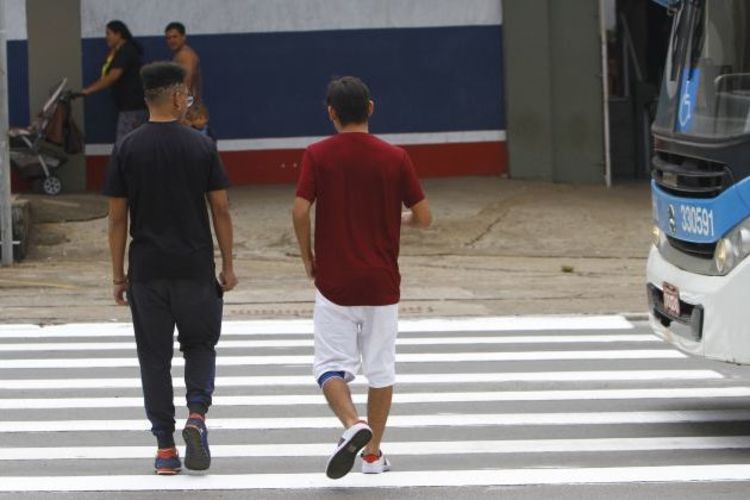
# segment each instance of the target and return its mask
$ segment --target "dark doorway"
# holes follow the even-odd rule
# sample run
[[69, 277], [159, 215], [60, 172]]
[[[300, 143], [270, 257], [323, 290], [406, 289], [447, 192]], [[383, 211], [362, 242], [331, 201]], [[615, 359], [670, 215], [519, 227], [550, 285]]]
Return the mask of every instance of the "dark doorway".
[[609, 100], [612, 174], [615, 180], [646, 179], [650, 177], [651, 140], [650, 127], [654, 117], [668, 45], [672, 19], [665, 8], [649, 0], [615, 0], [616, 19], [614, 27], [608, 33], [608, 63], [610, 94]]

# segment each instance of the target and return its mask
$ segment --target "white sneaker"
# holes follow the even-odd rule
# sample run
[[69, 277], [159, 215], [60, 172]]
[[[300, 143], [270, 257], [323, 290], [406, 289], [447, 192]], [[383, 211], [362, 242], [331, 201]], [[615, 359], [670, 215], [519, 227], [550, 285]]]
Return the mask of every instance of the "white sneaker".
[[326, 468], [326, 475], [332, 479], [338, 479], [349, 473], [353, 466], [357, 455], [361, 449], [365, 447], [372, 437], [372, 429], [364, 422], [358, 422], [350, 427], [343, 433], [336, 449], [328, 460]]
[[362, 474], [378, 474], [389, 471], [391, 467], [389, 460], [384, 455], [381, 450], [379, 456], [373, 455], [362, 455]]

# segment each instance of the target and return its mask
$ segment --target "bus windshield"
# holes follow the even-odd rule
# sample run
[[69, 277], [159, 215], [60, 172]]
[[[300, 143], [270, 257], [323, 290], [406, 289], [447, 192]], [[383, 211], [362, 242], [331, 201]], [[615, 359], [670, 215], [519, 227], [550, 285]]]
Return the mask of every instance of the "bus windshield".
[[750, 3], [746, 0], [684, 0], [675, 15], [654, 128], [656, 132], [674, 133], [687, 136], [720, 139], [750, 134], [750, 30]]

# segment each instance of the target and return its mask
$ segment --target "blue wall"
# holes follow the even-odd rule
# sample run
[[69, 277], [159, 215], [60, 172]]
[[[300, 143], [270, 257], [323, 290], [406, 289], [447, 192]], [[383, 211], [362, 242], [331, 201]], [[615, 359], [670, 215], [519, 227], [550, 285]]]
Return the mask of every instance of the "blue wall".
[[29, 123], [29, 95], [28, 72], [28, 48], [26, 41], [8, 41], [7, 46], [8, 68], [8, 80], [9, 118], [11, 126], [27, 126]]
[[[212, 126], [220, 139], [310, 136], [328, 135], [331, 130], [324, 111], [324, 96], [326, 85], [332, 76], [350, 74], [361, 76], [370, 86], [376, 101], [376, 111], [371, 128], [376, 133], [433, 132], [472, 130], [498, 130], [506, 128], [502, 68], [502, 29], [499, 25], [458, 27], [200, 35], [190, 36], [189, 42], [201, 55], [205, 98], [212, 116]], [[11, 92], [11, 115], [14, 123], [27, 122], [28, 115], [26, 42], [10, 42], [9, 49]], [[86, 98], [86, 130], [88, 143], [112, 143], [114, 136], [115, 110], [107, 91]], [[84, 82], [89, 83], [98, 77], [106, 52], [103, 39], [83, 39]], [[144, 62], [169, 58], [163, 37], [139, 38], [145, 49]]]

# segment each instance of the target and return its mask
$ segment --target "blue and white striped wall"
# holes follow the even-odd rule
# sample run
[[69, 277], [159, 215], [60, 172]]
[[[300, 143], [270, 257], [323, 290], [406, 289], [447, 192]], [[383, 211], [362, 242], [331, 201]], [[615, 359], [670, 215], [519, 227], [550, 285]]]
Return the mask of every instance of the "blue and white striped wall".
[[[127, 0], [82, 0], [83, 81], [96, 79], [106, 52], [103, 35], [107, 21], [121, 18], [145, 47], [145, 61], [165, 59], [170, 56], [163, 39], [164, 25], [175, 19], [187, 25], [189, 42], [201, 55], [204, 78], [204, 96], [227, 168], [235, 183], [294, 182], [303, 148], [332, 132], [323, 104], [325, 87], [332, 76], [350, 74], [361, 76], [370, 86], [377, 104], [371, 131], [409, 149], [422, 176], [501, 174], [507, 170], [503, 92], [502, 17], [501, 0], [217, 0], [210, 2], [198, 0]], [[113, 138], [115, 112], [107, 92], [86, 99], [86, 122], [89, 187], [98, 188]], [[29, 115], [23, 104], [25, 75], [25, 34], [19, 27], [9, 45], [9, 57], [18, 62], [11, 65], [12, 120], [22, 123]], [[23, 0], [9, 0], [13, 16], [23, 20]]]

